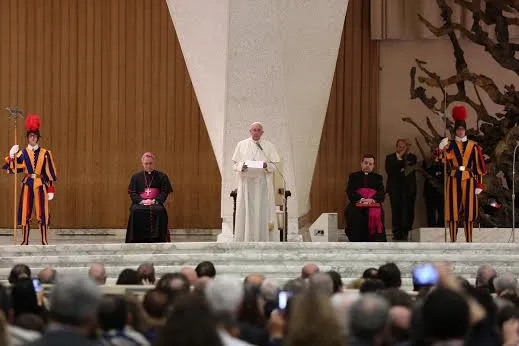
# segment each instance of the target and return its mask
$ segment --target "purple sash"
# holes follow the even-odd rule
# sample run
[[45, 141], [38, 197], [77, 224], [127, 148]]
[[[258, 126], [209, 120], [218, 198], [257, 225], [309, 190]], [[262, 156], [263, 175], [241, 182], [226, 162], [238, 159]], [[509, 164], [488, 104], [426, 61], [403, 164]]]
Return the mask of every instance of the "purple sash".
[[154, 199], [159, 195], [160, 191], [160, 189], [158, 188], [145, 188], [144, 192], [140, 193], [141, 198], [146, 199]]
[[[368, 209], [368, 227], [370, 235], [374, 235], [375, 233], [382, 234], [382, 226], [383, 226], [381, 221], [382, 211], [379, 204], [377, 202], [378, 206], [374, 206]], [[368, 199], [372, 198], [377, 192], [375, 189], [367, 188], [360, 188], [355, 191], [362, 197]]]

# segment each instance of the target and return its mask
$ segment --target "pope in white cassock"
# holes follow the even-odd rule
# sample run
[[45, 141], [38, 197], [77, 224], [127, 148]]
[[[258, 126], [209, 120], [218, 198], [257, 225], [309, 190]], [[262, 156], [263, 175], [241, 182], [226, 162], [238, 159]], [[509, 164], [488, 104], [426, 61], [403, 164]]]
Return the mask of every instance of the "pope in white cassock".
[[[273, 178], [273, 174], [277, 169], [276, 164], [280, 162], [280, 158], [273, 144], [260, 138], [263, 134], [263, 127], [261, 123], [256, 122], [251, 125], [249, 130], [251, 137], [241, 141], [237, 145], [232, 158], [237, 177], [237, 197], [235, 231], [235, 241], [239, 242], [250, 241], [279, 241], [279, 233], [277, 229], [276, 211]], [[262, 168], [248, 168], [246, 161], [253, 161], [256, 165], [259, 160], [263, 162]]]

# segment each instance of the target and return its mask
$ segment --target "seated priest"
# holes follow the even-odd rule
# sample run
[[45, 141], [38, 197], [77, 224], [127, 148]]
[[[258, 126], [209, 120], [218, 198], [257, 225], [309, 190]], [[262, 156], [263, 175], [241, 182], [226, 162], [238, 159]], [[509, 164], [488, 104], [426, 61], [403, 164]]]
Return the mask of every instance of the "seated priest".
[[347, 189], [347, 194], [350, 202], [345, 210], [346, 234], [351, 242], [374, 242], [378, 241], [385, 242], [386, 238], [384, 223], [384, 213], [382, 208], [382, 204], [385, 194], [384, 190], [383, 179], [381, 175], [373, 172], [375, 165], [375, 157], [370, 154], [366, 154], [362, 157], [361, 164], [361, 170], [350, 174]]
[[168, 217], [167, 211], [164, 204], [168, 196], [173, 190], [167, 175], [154, 169], [155, 156], [150, 151], [143, 154], [141, 161], [144, 170], [132, 175], [128, 190], [132, 202], [126, 236], [126, 243], [138, 243], [169, 242]]

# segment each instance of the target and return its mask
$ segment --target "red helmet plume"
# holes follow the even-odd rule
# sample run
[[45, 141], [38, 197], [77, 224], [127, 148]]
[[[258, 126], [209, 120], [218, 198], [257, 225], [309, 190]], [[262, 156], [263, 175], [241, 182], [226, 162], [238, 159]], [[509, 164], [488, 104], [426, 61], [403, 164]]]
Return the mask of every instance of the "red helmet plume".
[[26, 117], [25, 122], [25, 126], [27, 131], [30, 132], [38, 132], [40, 127], [41, 122], [39, 116], [34, 114], [30, 114]]
[[461, 127], [465, 129], [466, 131], [467, 127], [466, 122], [467, 114], [467, 110], [464, 106], [460, 105], [459, 106], [455, 106], [452, 111], [452, 117], [455, 122], [455, 129], [457, 129]]

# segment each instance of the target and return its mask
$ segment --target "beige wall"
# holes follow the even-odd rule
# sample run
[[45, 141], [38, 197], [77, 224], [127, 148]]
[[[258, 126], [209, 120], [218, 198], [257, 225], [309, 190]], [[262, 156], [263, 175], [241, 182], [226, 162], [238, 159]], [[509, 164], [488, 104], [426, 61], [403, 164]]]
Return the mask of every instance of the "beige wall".
[[[409, 71], [417, 58], [428, 62], [428, 68], [444, 77], [455, 74], [453, 50], [450, 41], [442, 40], [400, 41], [380, 41], [380, 76], [379, 121], [379, 147], [378, 151], [379, 163], [378, 171], [385, 174], [383, 165], [385, 156], [393, 151], [396, 139], [402, 137], [410, 138], [414, 143], [414, 138], [418, 137], [423, 145], [421, 137], [413, 126], [400, 120], [404, 116], [413, 117], [420, 125], [425, 126], [425, 117], [431, 113], [419, 100], [411, 100], [409, 91], [410, 87]], [[486, 75], [493, 79], [501, 89], [506, 84], [514, 83], [519, 86], [517, 75], [500, 67], [478, 46], [463, 40], [461, 44], [465, 52], [465, 57], [471, 71]], [[415, 228], [425, 224], [424, 211], [424, 202], [421, 196], [423, 182], [420, 178], [416, 207], [417, 215], [415, 219]], [[491, 114], [502, 109], [484, 97], [485, 104]], [[386, 225], [390, 229], [391, 221], [389, 201], [386, 201]], [[469, 109], [468, 126], [475, 126], [475, 113]], [[443, 129], [442, 122], [433, 115], [432, 119], [438, 130]], [[467, 90], [470, 97], [477, 100], [473, 87], [468, 85]], [[441, 100], [441, 94], [437, 91], [428, 93], [428, 95], [434, 95]], [[414, 145], [413, 150], [421, 160], [418, 148]], [[481, 96], [485, 96], [484, 92], [480, 91]], [[451, 92], [456, 89], [447, 89]]]

